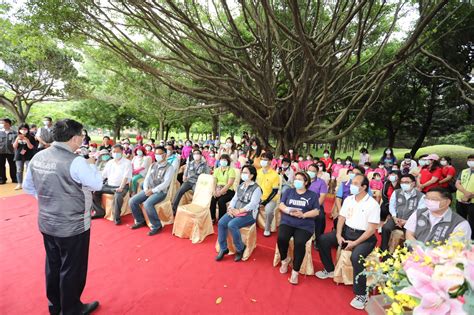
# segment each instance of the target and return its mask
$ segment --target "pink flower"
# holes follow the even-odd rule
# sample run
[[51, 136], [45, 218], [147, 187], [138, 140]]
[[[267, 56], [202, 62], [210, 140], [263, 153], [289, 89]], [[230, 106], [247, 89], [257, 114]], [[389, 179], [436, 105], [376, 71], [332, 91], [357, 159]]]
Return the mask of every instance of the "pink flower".
[[469, 259], [468, 257], [467, 263], [464, 266], [464, 275], [469, 284], [472, 290], [473, 288], [474, 290], [474, 257], [471, 258], [473, 259]]
[[415, 269], [411, 268], [406, 270], [407, 276], [412, 286], [403, 289], [399, 292], [412, 296], [421, 300], [420, 304], [415, 308], [413, 314], [416, 315], [428, 315], [435, 314], [439, 315], [458, 314], [466, 314], [462, 308], [463, 304], [457, 299], [451, 299], [448, 293], [449, 289], [456, 285], [456, 280], [450, 279], [432, 279], [430, 275], [420, 272]]

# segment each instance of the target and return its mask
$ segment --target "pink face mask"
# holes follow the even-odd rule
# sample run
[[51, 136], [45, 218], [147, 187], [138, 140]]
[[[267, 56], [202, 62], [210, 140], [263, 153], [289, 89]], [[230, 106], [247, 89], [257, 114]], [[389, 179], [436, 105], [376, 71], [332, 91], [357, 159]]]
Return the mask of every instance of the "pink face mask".
[[425, 204], [428, 210], [432, 212], [436, 211], [440, 209], [440, 201], [436, 201], [427, 199], [425, 199]]

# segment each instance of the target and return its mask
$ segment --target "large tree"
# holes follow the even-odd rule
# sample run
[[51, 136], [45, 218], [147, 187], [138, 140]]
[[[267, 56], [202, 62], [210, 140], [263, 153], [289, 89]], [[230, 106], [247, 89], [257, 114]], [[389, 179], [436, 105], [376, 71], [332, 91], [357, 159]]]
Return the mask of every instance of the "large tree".
[[266, 142], [271, 137], [277, 140], [277, 150], [298, 146], [306, 142], [326, 142], [344, 137], [360, 122], [369, 108], [375, 103], [384, 83], [400, 64], [419, 50], [425, 42], [418, 39], [430, 22], [447, 4], [448, 0], [433, 2], [420, 1], [420, 14], [390, 61], [381, 57], [391, 41], [403, 8], [412, 1], [387, 2], [362, 1], [240, 1], [232, 8], [226, 0], [205, 2], [197, 1], [86, 1], [36, 0], [30, 2], [29, 10], [34, 14], [35, 21], [40, 21], [45, 29], [54, 30], [63, 37], [87, 38], [114, 52], [132, 66], [152, 76], [173, 90], [203, 101], [201, 107], [206, 108], [222, 106], [252, 125]]
[[33, 105], [40, 102], [64, 100], [68, 91], [75, 89], [77, 80], [77, 71], [74, 67], [73, 60], [79, 56], [61, 47], [51, 38], [25, 24], [11, 22], [0, 15], [0, 106], [4, 107], [14, 115], [18, 122], [24, 123]]

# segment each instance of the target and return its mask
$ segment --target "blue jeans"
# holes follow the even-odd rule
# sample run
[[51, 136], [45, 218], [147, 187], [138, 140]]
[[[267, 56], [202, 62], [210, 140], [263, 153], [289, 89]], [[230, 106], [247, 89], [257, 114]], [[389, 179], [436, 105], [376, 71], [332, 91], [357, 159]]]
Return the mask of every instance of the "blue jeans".
[[220, 246], [220, 250], [223, 251], [228, 249], [227, 242], [227, 236], [229, 230], [231, 234], [233, 239], [234, 246], [238, 252], [242, 251], [244, 247], [241, 236], [240, 232], [240, 228], [252, 225], [255, 221], [250, 211], [246, 216], [242, 217], [236, 217], [234, 218], [226, 214], [219, 220], [218, 225], [218, 241]]
[[27, 168], [28, 168], [29, 160], [17, 160], [19, 161], [15, 161], [17, 173], [16, 175], [18, 184], [22, 184], [23, 180], [23, 174], [24, 170], [26, 174]]
[[129, 201], [130, 206], [134, 217], [137, 223], [142, 223], [146, 222], [139, 204], [143, 204], [145, 210], [152, 226], [152, 230], [158, 229], [162, 226], [157, 213], [154, 207], [156, 204], [162, 201], [166, 198], [166, 194], [162, 192], [154, 193], [148, 197], [143, 190], [141, 192], [132, 197]]

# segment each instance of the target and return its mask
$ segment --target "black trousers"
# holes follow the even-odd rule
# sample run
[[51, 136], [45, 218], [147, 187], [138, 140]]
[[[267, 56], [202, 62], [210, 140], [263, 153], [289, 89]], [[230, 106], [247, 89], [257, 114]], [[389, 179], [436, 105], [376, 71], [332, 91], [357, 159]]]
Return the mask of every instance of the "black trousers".
[[457, 213], [467, 220], [468, 221], [471, 228], [472, 233], [471, 234], [471, 240], [474, 240], [474, 204], [472, 203], [462, 203], [458, 201], [456, 206], [457, 210]]
[[219, 215], [218, 219], [222, 218], [222, 216], [226, 213], [227, 209], [227, 208], [226, 204], [234, 197], [235, 193], [233, 190], [227, 190], [227, 192], [223, 195], [219, 196], [218, 198], [212, 197], [210, 207], [211, 217], [214, 222], [216, 219], [216, 206], [218, 206], [219, 210]]
[[394, 220], [390, 218], [387, 221], [382, 227], [381, 240], [381, 245], [380, 249], [384, 251], [388, 250], [388, 246], [391, 234], [391, 232], [397, 229], [404, 230], [397, 226], [396, 227]]
[[70, 237], [57, 237], [49, 235], [43, 233], [43, 237], [46, 254], [46, 262], [45, 266], [46, 276], [46, 289], [50, 314], [56, 314], [71, 315], [82, 314], [82, 309], [83, 305], [80, 298], [86, 283], [90, 236], [90, 230], [89, 230], [78, 235]]
[[16, 174], [17, 172], [16, 168], [16, 164], [14, 160], [14, 154], [0, 154], [0, 184], [1, 182], [5, 182], [7, 181], [6, 170], [6, 160], [7, 162], [8, 160], [10, 177], [13, 183], [17, 182]]
[[[351, 260], [354, 272], [353, 273], [353, 292], [357, 295], [366, 295], [366, 277], [361, 275], [357, 279], [357, 277], [364, 269], [364, 260], [374, 249], [377, 241], [377, 240], [374, 234], [366, 240], [352, 249]], [[321, 236], [319, 240], [319, 251], [320, 257], [326, 271], [331, 272], [335, 269], [331, 254], [331, 249], [338, 246], [336, 235], [336, 231], [332, 231]], [[342, 236], [345, 240], [357, 240], [365, 231], [355, 231], [344, 225]], [[359, 258], [362, 256], [364, 259]]]
[[103, 186], [102, 190], [94, 192], [93, 197], [93, 210], [95, 210], [97, 216], [105, 216], [105, 210], [102, 206], [102, 194], [109, 194], [114, 195], [114, 218], [115, 222], [120, 221], [121, 209], [123, 204], [124, 196], [127, 194], [129, 187], [128, 183], [125, 187], [122, 192], [116, 192], [117, 186], [111, 186], [106, 183]]
[[319, 215], [315, 217], [315, 236], [316, 240], [324, 233], [326, 226], [326, 219], [325, 215], [324, 208], [323, 206], [320, 206], [320, 211]]
[[389, 208], [389, 202], [382, 202], [381, 207], [381, 211], [380, 215], [381, 219], [381, 222], [384, 222], [387, 218], [390, 213]]
[[196, 184], [197, 183], [191, 183], [187, 181], [188, 182], [183, 182], [175, 197], [172, 205], [173, 213], [176, 214], [177, 209], [179, 205], [180, 201], [183, 196], [187, 191], [192, 190], [194, 191]]
[[312, 233], [306, 230], [289, 226], [284, 224], [281, 224], [278, 229], [278, 236], [277, 243], [280, 254], [281, 260], [283, 260], [287, 258], [288, 251], [290, 239], [292, 236], [294, 240], [294, 249], [293, 266], [293, 270], [299, 272], [302, 263], [305, 255], [306, 246], [306, 242], [312, 237]]

